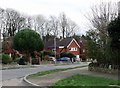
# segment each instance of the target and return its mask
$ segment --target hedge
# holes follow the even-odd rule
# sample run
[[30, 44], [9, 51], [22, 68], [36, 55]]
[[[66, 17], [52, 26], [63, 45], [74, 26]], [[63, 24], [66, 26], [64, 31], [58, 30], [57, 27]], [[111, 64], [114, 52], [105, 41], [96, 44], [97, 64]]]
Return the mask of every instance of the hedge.
[[12, 62], [12, 60], [8, 54], [2, 54], [2, 62], [3, 64], [7, 64]]

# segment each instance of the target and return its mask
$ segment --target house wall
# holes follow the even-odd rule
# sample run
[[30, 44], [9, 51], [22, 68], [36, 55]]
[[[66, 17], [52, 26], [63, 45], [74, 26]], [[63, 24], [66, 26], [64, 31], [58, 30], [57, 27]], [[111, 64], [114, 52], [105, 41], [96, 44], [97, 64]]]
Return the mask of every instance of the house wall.
[[[67, 47], [67, 52], [69, 52], [75, 55], [80, 55], [80, 49], [76, 43], [75, 42], [74, 40], [68, 48]], [[77, 48], [77, 51], [70, 51], [71, 48]]]

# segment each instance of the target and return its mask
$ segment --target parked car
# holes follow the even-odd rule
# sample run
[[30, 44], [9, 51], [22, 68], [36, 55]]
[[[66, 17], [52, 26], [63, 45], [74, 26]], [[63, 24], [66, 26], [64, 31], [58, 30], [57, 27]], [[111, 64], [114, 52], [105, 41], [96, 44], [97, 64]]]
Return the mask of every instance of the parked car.
[[49, 57], [50, 59], [50, 61], [55, 61], [55, 57]]
[[57, 61], [69, 61], [71, 59], [68, 57], [64, 57], [57, 59]]

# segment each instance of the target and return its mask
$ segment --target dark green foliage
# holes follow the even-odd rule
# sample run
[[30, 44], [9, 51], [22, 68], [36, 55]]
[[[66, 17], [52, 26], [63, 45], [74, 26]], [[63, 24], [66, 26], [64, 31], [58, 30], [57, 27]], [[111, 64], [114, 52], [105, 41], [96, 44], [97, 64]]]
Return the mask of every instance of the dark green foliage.
[[14, 62], [17, 62], [19, 65], [20, 58], [19, 57], [15, 59]]
[[22, 30], [17, 33], [16, 34], [14, 37], [13, 41], [13, 45], [14, 49], [21, 51], [28, 51], [29, 52], [37, 50], [35, 51], [41, 51], [43, 48], [44, 47], [43, 42], [41, 39], [39, 34], [32, 30], [25, 28], [27, 29], [24, 29]]
[[26, 65], [27, 59], [24, 55], [21, 59], [20, 57], [19, 64], [20, 65]]
[[120, 52], [120, 18], [118, 15], [118, 18], [117, 18], [108, 25], [108, 32], [111, 39], [110, 48], [111, 46], [111, 56], [113, 60], [114, 65], [115, 64], [119, 64], [120, 60], [120, 54], [119, 56]]
[[52, 53], [49, 51], [44, 51], [43, 54], [44, 56], [49, 55], [47, 56], [52, 56]]
[[120, 17], [117, 18], [108, 25], [108, 29], [109, 35], [111, 39], [111, 47], [117, 49], [119, 49], [120, 51]]
[[35, 64], [39, 64], [38, 61], [38, 59], [36, 58], [32, 58], [32, 64], [34, 65]]
[[8, 54], [2, 54], [2, 62], [3, 64], [7, 64], [12, 62], [12, 60]]

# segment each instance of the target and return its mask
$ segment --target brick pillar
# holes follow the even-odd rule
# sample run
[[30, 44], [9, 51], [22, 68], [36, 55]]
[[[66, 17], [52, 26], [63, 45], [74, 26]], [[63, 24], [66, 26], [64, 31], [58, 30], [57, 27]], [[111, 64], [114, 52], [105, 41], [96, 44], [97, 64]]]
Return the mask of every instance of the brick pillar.
[[33, 58], [29, 57], [29, 62], [30, 66], [32, 63], [32, 59]]
[[41, 59], [42, 58], [38, 57], [38, 63], [41, 64]]

